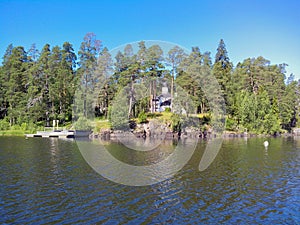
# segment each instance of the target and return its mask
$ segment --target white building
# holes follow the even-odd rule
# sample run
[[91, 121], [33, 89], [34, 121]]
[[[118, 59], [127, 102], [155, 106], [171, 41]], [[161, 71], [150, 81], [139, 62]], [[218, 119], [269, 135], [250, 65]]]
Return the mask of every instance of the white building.
[[166, 108], [171, 108], [171, 95], [168, 91], [168, 87], [162, 87], [162, 94], [160, 95], [155, 99], [156, 103], [156, 111], [161, 112], [165, 111]]

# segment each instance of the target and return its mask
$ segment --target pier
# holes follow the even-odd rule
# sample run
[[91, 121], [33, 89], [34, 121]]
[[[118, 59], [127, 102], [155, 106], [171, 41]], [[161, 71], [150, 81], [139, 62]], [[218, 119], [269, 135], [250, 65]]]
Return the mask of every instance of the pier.
[[32, 137], [52, 138], [67, 138], [84, 137], [88, 137], [91, 132], [90, 131], [86, 131], [68, 130], [56, 130], [52, 131], [37, 131], [37, 133], [35, 134], [27, 134], [25, 135], [27, 138]]

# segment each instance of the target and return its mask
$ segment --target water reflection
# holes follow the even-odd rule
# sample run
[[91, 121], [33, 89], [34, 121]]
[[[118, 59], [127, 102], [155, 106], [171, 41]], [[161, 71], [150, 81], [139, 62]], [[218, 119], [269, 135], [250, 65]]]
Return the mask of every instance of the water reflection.
[[[115, 182], [127, 185], [136, 186], [150, 185], [167, 179], [173, 176], [189, 161], [195, 150], [197, 142], [197, 139], [192, 139], [186, 138], [186, 139], [178, 141], [177, 145], [166, 151], [163, 144], [151, 151], [143, 152], [125, 149], [127, 148], [122, 145], [118, 145], [116, 149], [117, 154], [120, 153], [122, 157], [114, 157], [109, 151], [109, 147], [96, 142], [89, 143], [85, 142], [77, 142], [82, 155], [89, 165], [98, 173], [104, 177]], [[149, 164], [133, 165], [127, 162], [128, 160], [145, 163]], [[164, 156], [166, 153], [166, 157], [160, 159], [159, 156]], [[148, 154], [145, 157], [144, 154]]]
[[[300, 220], [298, 215], [300, 210], [299, 199], [300, 188], [299, 171], [300, 160], [299, 149], [299, 139], [289, 138], [269, 138], [270, 145], [267, 152], [262, 144], [264, 140], [260, 138], [238, 139], [224, 140], [220, 151], [211, 165], [201, 173], [198, 169], [199, 162], [203, 157], [207, 144], [204, 140], [199, 142], [193, 155], [185, 166], [174, 175], [159, 183], [142, 187], [136, 186], [132, 187], [114, 183], [94, 172], [84, 159], [75, 143], [62, 140], [12, 138], [0, 137], [0, 175], [1, 179], [0, 194], [0, 224], [39, 224], [43, 223], [56, 224], [203, 224], [272, 224], [299, 224]], [[119, 144], [106, 142], [106, 146], [111, 146], [109, 151], [122, 150]], [[167, 146], [173, 146], [173, 143], [165, 142], [165, 149], [160, 152], [167, 151]], [[107, 169], [114, 166], [108, 163]], [[121, 175], [127, 172], [119, 171]], [[88, 144], [92, 142], [82, 142]]]

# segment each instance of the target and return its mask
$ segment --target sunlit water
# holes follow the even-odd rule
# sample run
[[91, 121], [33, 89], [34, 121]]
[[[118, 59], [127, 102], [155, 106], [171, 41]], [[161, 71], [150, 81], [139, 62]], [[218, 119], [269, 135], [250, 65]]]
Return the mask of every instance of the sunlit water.
[[[198, 171], [199, 163], [206, 145], [206, 141], [200, 140], [196, 150], [188, 164], [179, 172], [175, 176], [160, 183], [149, 186], [138, 187], [126, 186], [112, 182], [100, 176], [86, 163], [78, 149], [76, 142], [54, 139], [31, 138], [27, 140], [21, 137], [0, 137], [0, 175], [1, 179], [0, 194], [0, 224], [45, 224], [50, 223], [69, 224], [200, 224], [204, 223], [217, 224], [300, 224], [300, 141], [293, 138], [285, 138], [269, 139], [270, 144], [267, 151], [263, 145], [264, 139], [257, 138], [224, 140], [221, 150], [212, 164], [203, 172]], [[129, 156], [117, 152], [122, 150], [119, 144], [109, 144], [110, 151], [119, 157], [125, 157], [124, 162]]]

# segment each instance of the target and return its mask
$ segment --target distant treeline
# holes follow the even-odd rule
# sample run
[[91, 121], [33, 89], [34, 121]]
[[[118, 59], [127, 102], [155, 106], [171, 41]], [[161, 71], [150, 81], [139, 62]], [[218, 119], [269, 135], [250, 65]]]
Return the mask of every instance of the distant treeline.
[[108, 49], [103, 46], [94, 33], [87, 33], [76, 55], [71, 43], [66, 42], [61, 46], [52, 47], [47, 43], [40, 52], [34, 44], [27, 52], [22, 46], [9, 45], [3, 57], [3, 62], [0, 68], [0, 125], [6, 124], [10, 126], [31, 123], [49, 126], [53, 119], [59, 120], [62, 124], [72, 120], [72, 110], [75, 92], [79, 86], [97, 87], [101, 81], [101, 88], [97, 90], [97, 101], [93, 108], [84, 109], [83, 114], [91, 110], [95, 115], [107, 118], [114, 99], [119, 91], [126, 87], [130, 88], [128, 93], [133, 93], [134, 84], [140, 83], [147, 79], [150, 95], [142, 99], [136, 100], [132, 94], [128, 98], [128, 118], [138, 117], [139, 114], [154, 111], [153, 100], [162, 86], [167, 85], [171, 93], [171, 98], [175, 96], [176, 86], [180, 87], [188, 94], [195, 107], [194, 113], [210, 113], [210, 106], [202, 87], [201, 82], [196, 82], [198, 78], [194, 71], [198, 71], [202, 76], [214, 76], [219, 83], [226, 107], [226, 130], [273, 134], [284, 130], [289, 130], [297, 125], [299, 113], [299, 85], [292, 74], [286, 79], [285, 64], [273, 65], [264, 57], [248, 58], [234, 66], [228, 56], [224, 41], [220, 40], [215, 58], [211, 58], [211, 52], [201, 52], [199, 47], [193, 47], [190, 54], [186, 54], [184, 50], [177, 46], [164, 53], [159, 45], [146, 46], [145, 42], [141, 41], [138, 45], [138, 51], [134, 52], [133, 48], [129, 43], [123, 51], [119, 51], [113, 59]]

